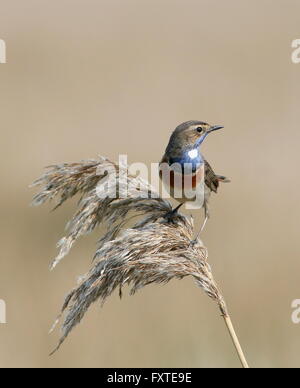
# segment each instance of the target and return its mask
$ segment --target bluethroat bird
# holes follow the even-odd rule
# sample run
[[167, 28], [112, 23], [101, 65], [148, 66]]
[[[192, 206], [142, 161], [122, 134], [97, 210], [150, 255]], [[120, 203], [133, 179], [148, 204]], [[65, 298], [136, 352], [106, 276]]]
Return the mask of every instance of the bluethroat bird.
[[192, 120], [181, 124], [173, 131], [164, 155], [160, 163], [160, 177], [169, 194], [180, 203], [180, 204], [166, 216], [170, 222], [183, 203], [190, 204], [189, 208], [204, 208], [205, 219], [199, 232], [196, 238], [203, 230], [209, 217], [209, 210], [208, 203], [211, 192], [217, 192], [219, 186], [219, 182], [230, 182], [227, 178], [223, 176], [215, 174], [212, 168], [200, 152], [200, 147], [208, 135], [212, 132], [224, 128], [218, 125], [212, 126], [204, 122]]

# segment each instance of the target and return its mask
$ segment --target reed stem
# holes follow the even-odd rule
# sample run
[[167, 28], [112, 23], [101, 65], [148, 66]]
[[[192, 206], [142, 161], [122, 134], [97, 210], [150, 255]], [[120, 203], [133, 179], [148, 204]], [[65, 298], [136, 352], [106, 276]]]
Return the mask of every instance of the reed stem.
[[234, 329], [230, 316], [227, 314], [228, 315], [223, 315], [225, 323], [227, 327], [237, 352], [242, 365], [244, 369], [249, 369], [249, 366], [246, 359], [241, 346], [238, 338]]

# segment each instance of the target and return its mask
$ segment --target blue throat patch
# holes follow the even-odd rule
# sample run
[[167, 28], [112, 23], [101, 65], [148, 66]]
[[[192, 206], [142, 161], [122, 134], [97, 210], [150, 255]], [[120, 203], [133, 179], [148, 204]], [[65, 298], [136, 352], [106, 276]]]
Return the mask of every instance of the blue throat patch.
[[[187, 172], [191, 169], [188, 168], [190, 166], [192, 170], [192, 172], [195, 172], [201, 164], [205, 163], [204, 162], [203, 158], [200, 152], [197, 146], [197, 148], [190, 150], [188, 150], [184, 151], [180, 157], [170, 158], [170, 164], [178, 163], [181, 164], [183, 170], [186, 164], [186, 167], [185, 171]], [[195, 157], [191, 157], [191, 151], [195, 151], [195, 153], [197, 152], [196, 156]]]

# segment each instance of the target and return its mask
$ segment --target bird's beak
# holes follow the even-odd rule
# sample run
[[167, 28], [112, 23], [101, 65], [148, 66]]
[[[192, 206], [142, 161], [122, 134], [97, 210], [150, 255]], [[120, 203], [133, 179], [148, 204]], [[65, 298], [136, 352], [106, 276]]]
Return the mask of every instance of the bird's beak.
[[207, 132], [209, 133], [217, 130], [225, 128], [222, 126], [216, 125], [211, 127], [210, 127], [208, 131]]

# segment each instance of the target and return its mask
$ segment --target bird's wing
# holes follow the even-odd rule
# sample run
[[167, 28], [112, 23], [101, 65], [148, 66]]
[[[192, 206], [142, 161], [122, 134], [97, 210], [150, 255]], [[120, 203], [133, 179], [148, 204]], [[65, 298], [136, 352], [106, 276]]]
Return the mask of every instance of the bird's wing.
[[205, 167], [205, 183], [208, 188], [212, 191], [216, 193], [219, 186], [219, 179], [217, 175], [214, 172], [212, 168], [209, 163], [205, 160], [204, 159]]

